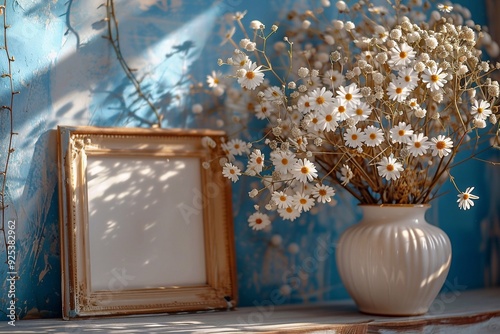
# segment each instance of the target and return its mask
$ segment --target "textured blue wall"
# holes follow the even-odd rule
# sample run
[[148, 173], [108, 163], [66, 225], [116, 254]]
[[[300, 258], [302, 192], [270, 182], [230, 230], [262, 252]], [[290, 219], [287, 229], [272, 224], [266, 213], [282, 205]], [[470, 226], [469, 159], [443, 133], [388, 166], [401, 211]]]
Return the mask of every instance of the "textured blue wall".
[[[15, 100], [15, 151], [8, 177], [8, 204], [5, 217], [17, 220], [17, 270], [20, 277], [16, 285], [18, 313], [23, 317], [57, 317], [61, 316], [57, 175], [55, 127], [59, 125], [145, 126], [153, 120], [146, 109], [133, 103], [132, 87], [120, 68], [109, 43], [101, 37], [106, 34], [105, 9], [99, 7], [103, 0], [71, 1], [7, 0], [9, 50], [16, 59], [13, 65], [15, 88], [20, 91]], [[310, 1], [291, 0], [246, 2], [239, 0], [214, 2], [199, 0], [117, 0], [123, 54], [126, 59], [145, 76], [144, 82], [155, 101], [164, 101], [161, 111], [165, 116], [164, 127], [191, 127], [212, 125], [212, 121], [193, 118], [189, 108], [199, 98], [189, 94], [189, 84], [203, 82], [212, 69], [217, 69], [216, 60], [220, 57], [221, 21], [225, 13], [249, 9], [247, 20], [258, 19], [270, 26], [284, 15], [283, 8], [302, 7]], [[247, 227], [247, 220], [252, 204], [247, 198], [248, 185], [243, 182], [233, 188], [235, 227], [240, 305], [256, 305], [270, 303], [301, 303], [347, 297], [335, 268], [335, 242], [341, 232], [360, 217], [355, 205], [348, 195], [339, 192], [337, 207], [320, 211], [292, 223], [276, 221], [268, 231], [254, 232]], [[499, 236], [492, 233], [499, 228], [499, 173], [490, 166], [477, 162], [460, 168], [455, 174], [468, 179], [481, 197], [473, 211], [460, 212], [455, 204], [456, 194], [450, 186], [449, 193], [433, 203], [429, 221], [442, 227], [449, 235], [453, 243], [454, 255], [446, 289], [474, 288], [499, 283], [498, 260]], [[5, 146], [8, 133], [6, 113], [1, 113], [1, 159], [5, 159]], [[0, 279], [0, 307], [3, 312], [8, 302], [6, 281]], [[476, 19], [484, 22], [484, 3], [480, 1], [472, 9]], [[3, 105], [9, 96], [6, 82], [2, 79], [0, 98]], [[0, 278], [6, 277], [6, 268], [0, 264]], [[6, 251], [0, 246], [0, 258], [4, 261]], [[497, 152], [490, 158], [500, 160]], [[275, 299], [275, 290], [283, 297]]]

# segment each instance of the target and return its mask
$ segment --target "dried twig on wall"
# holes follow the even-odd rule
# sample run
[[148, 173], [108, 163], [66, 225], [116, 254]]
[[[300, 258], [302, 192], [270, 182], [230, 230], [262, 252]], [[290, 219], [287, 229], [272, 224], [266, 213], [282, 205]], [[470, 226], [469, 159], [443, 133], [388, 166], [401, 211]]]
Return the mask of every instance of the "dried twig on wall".
[[104, 36], [112, 45], [118, 60], [127, 77], [133, 85], [138, 97], [144, 101], [155, 115], [156, 119], [156, 124], [153, 124], [154, 127], [161, 127], [163, 116], [147, 94], [143, 90], [141, 86], [141, 82], [134, 74], [135, 70], [130, 67], [124, 58], [121, 51], [118, 25], [118, 21], [116, 17], [114, 0], [107, 0], [105, 7], [106, 7], [106, 19], [108, 31], [108, 35]]
[[[13, 144], [13, 137], [18, 134], [14, 132], [14, 122], [13, 118], [14, 106], [14, 96], [20, 92], [15, 90], [13, 78], [12, 64], [16, 59], [10, 54], [8, 46], [8, 30], [10, 27], [7, 23], [7, 0], [4, 0], [0, 7], [0, 13], [3, 19], [3, 38], [0, 46], [0, 50], [6, 59], [6, 69], [1, 69], [0, 78], [8, 81], [6, 85], [10, 90], [10, 97], [5, 105], [1, 105], [0, 110], [2, 118], [7, 120], [4, 125], [7, 130], [7, 143], [5, 146], [5, 152], [0, 152], [0, 155], [4, 157], [4, 163], [0, 170], [0, 207], [1, 215], [0, 230], [5, 248], [5, 253], [6, 259], [5, 263], [7, 267], [7, 272], [15, 272], [15, 246], [10, 248], [14, 249], [14, 256], [12, 261], [12, 252], [9, 252], [9, 245], [10, 241], [14, 240], [10, 234], [11, 230], [7, 231], [7, 223], [9, 220], [6, 216], [7, 203], [6, 193], [9, 170], [12, 156], [15, 150]], [[7, 234], [9, 235], [9, 243], [7, 242]]]

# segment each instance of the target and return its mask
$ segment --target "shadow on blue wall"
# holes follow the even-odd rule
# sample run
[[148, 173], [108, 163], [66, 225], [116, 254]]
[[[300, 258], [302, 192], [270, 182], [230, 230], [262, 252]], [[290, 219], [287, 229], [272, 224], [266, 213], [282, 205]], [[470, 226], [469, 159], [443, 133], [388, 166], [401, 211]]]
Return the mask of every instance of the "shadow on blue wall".
[[[6, 211], [7, 218], [18, 221], [18, 306], [20, 317], [61, 317], [58, 197], [55, 129], [57, 125], [148, 126], [155, 122], [148, 109], [136, 96], [133, 88], [120, 69], [108, 42], [101, 37], [106, 34], [105, 15], [99, 1], [73, 2], [49, 2], [39, 1], [27, 9], [19, 6], [28, 2], [13, 2], [15, 9], [11, 14], [12, 31], [9, 35], [10, 47], [16, 58], [16, 81], [21, 94], [15, 97], [15, 126], [19, 131], [8, 190], [11, 205]], [[210, 3], [200, 0], [158, 3], [148, 7], [148, 1], [130, 0], [119, 6], [127, 13], [120, 16], [124, 56], [142, 66], [138, 72], [145, 88], [164, 116], [164, 125], [179, 127], [204, 127], [213, 125], [212, 121], [194, 118], [189, 107], [200, 98], [189, 94], [189, 86], [194, 83], [203, 82], [225, 50], [220, 47], [223, 14], [248, 9], [248, 21], [257, 18], [269, 26], [301, 1], [255, 1], [251, 6], [239, 0]], [[258, 232], [248, 228], [247, 219], [254, 203], [247, 198], [248, 183], [242, 182], [233, 187], [234, 216], [240, 305], [254, 305], [313, 302], [347, 297], [335, 267], [335, 244], [341, 232], [360, 218], [354, 202], [346, 193], [338, 192], [336, 206], [307, 215], [292, 223], [276, 220], [270, 229]], [[499, 229], [498, 186], [498, 171], [483, 163], [475, 161], [459, 168], [455, 173], [465, 176], [481, 196], [474, 209], [465, 213], [455, 206], [456, 195], [451, 186], [443, 187], [448, 194], [434, 202], [429, 214], [429, 222], [440, 225], [449, 235], [453, 245], [453, 260], [446, 289], [474, 288], [499, 283], [498, 268], [491, 267], [500, 248], [498, 236], [492, 236], [492, 231]], [[0, 148], [4, 151], [6, 131], [3, 113]], [[0, 267], [0, 277], [6, 277], [6, 267]], [[2, 90], [0, 98], [4, 102], [9, 93]], [[8, 302], [5, 294], [1, 296], [3, 306]], [[52, 27], [45, 34], [47, 19]], [[495, 152], [491, 158], [498, 161], [500, 156]], [[4, 280], [1, 291], [7, 291]], [[137, 11], [139, 3], [146, 7]]]

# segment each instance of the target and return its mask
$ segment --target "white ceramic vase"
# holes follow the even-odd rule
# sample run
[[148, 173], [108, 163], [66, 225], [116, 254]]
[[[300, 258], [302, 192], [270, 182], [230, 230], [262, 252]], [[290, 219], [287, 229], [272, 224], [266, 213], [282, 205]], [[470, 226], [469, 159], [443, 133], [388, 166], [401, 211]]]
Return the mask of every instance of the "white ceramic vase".
[[423, 216], [430, 205], [361, 205], [363, 212], [363, 219], [357, 224], [349, 228], [341, 235], [336, 254], [337, 265], [341, 279], [360, 311], [371, 314], [400, 316], [417, 315], [426, 313], [445, 282], [451, 262], [451, 246], [448, 236], [439, 228], [428, 223]]

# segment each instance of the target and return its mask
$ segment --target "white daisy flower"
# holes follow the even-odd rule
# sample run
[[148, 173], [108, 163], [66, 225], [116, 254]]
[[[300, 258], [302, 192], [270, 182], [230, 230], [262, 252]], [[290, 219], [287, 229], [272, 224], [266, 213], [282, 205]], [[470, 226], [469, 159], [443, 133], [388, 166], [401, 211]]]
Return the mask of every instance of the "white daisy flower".
[[438, 137], [436, 138], [432, 138], [432, 156], [440, 155], [438, 156], [441, 158], [448, 155], [451, 151], [451, 148], [453, 148], [453, 144], [452, 140], [448, 137], [446, 137], [443, 135], [438, 135]]
[[327, 91], [325, 87], [320, 88], [322, 89], [317, 88], [312, 91], [309, 96], [309, 101], [311, 105], [311, 108], [317, 111], [327, 111], [329, 106], [331, 105], [334, 100], [332, 92], [328, 90]]
[[257, 211], [257, 212], [253, 213], [248, 219], [249, 226], [254, 230], [261, 230], [268, 226], [271, 222], [269, 217], [267, 214], [263, 213]]
[[480, 119], [485, 120], [492, 114], [492, 110], [490, 108], [490, 103], [484, 100], [478, 100], [480, 101], [475, 100], [473, 105], [471, 109], [471, 115], [473, 115], [475, 119]]
[[346, 107], [354, 107], [358, 105], [361, 101], [362, 95], [360, 94], [360, 90], [357, 85], [356, 83], [351, 83], [350, 85], [346, 87], [342, 86], [339, 86], [337, 91], [336, 92], [341, 104], [346, 105]]
[[413, 110], [415, 110], [420, 107], [416, 98], [411, 98], [408, 102], [407, 100], [407, 105]]
[[292, 169], [297, 160], [294, 153], [289, 151], [273, 151], [271, 154], [271, 159], [275, 168], [275, 170], [279, 172], [283, 175], [287, 175]]
[[347, 185], [354, 176], [354, 174], [350, 167], [347, 165], [345, 163], [341, 169], [341, 173], [340, 180], [343, 182], [340, 184], [344, 186]]
[[448, 4], [438, 4], [437, 7], [441, 12], [449, 13], [453, 10], [453, 6]]
[[408, 125], [404, 122], [399, 122], [399, 124], [391, 129], [390, 130], [390, 136], [392, 140], [393, 143], [408, 143], [414, 131], [412, 130], [411, 129], [411, 125], [408, 124]]
[[241, 174], [241, 172], [239, 168], [231, 163], [225, 163], [225, 164], [222, 171], [223, 175], [224, 176], [234, 182], [238, 181], [239, 177]]
[[423, 134], [424, 133], [420, 133], [418, 134], [413, 134], [410, 140], [407, 144], [407, 148], [411, 154], [415, 157], [425, 155], [430, 146], [430, 142], [428, 141], [428, 137]]
[[264, 74], [261, 70], [261, 66], [257, 66], [257, 64], [250, 61], [242, 67], [245, 71], [245, 74], [237, 79], [238, 83], [244, 88], [248, 89], [253, 90], [261, 84], [264, 80]]
[[404, 171], [402, 164], [398, 162], [396, 158], [394, 158], [392, 154], [388, 157], [383, 157], [381, 161], [377, 163], [377, 169], [380, 176], [383, 177], [388, 180], [395, 180], [399, 178], [400, 176], [400, 172]]
[[348, 116], [353, 119], [357, 122], [366, 120], [371, 114], [372, 110], [371, 106], [364, 102], [362, 102], [354, 108], [348, 110]]
[[319, 113], [314, 111], [314, 112], [309, 113], [308, 116], [309, 121], [308, 128], [314, 132], [322, 131], [321, 130]]
[[297, 107], [300, 112], [304, 114], [306, 114], [312, 111], [312, 105], [311, 105], [309, 96], [305, 95], [301, 95], [297, 103]]
[[273, 86], [265, 89], [264, 94], [264, 99], [268, 102], [281, 102], [284, 100], [284, 96], [282, 91], [279, 87], [275, 86]]
[[306, 151], [308, 143], [308, 141], [307, 137], [301, 135], [294, 138], [289, 138], [290, 143], [298, 150], [301, 151]]
[[341, 122], [344, 121], [349, 118], [349, 110], [346, 103], [341, 99], [336, 97], [333, 103], [333, 109], [336, 115], [337, 120]]
[[410, 92], [406, 85], [400, 80], [398, 79], [395, 81], [391, 81], [387, 89], [387, 95], [388, 93], [390, 99], [401, 103], [405, 101], [408, 96]]
[[410, 91], [414, 89], [418, 84], [419, 79], [418, 74], [412, 67], [408, 67], [401, 69], [398, 73], [398, 77], [400, 80]]
[[327, 203], [331, 201], [331, 196], [332, 198], [335, 194], [335, 190], [331, 187], [327, 185], [317, 183], [312, 190], [312, 195], [317, 201], [318, 202], [323, 203]]
[[427, 84], [425, 87], [430, 88], [431, 92], [434, 92], [442, 90], [441, 89], [447, 81], [445, 78], [447, 77], [447, 73], [443, 72], [442, 68], [433, 66], [432, 68], [426, 68], [423, 73], [422, 76], [422, 81]]
[[266, 119], [270, 117], [271, 113], [274, 109], [271, 104], [267, 102], [262, 102], [264, 103], [257, 104], [254, 108], [255, 115], [257, 119], [262, 119], [260, 120]]
[[389, 53], [390, 55], [390, 59], [388, 62], [389, 65], [394, 68], [399, 68], [407, 66], [414, 60], [416, 52], [413, 49], [413, 48], [406, 43], [403, 43], [399, 46], [397, 45], [390, 49]]
[[315, 202], [307, 193], [301, 192], [297, 192], [293, 197], [293, 208], [300, 212], [306, 212], [308, 211], [314, 206]]
[[236, 52], [232, 57], [231, 59], [233, 64], [238, 66], [241, 68], [242, 68], [250, 62], [249, 57], [244, 53], [240, 51], [241, 52]]
[[306, 183], [311, 181], [318, 176], [317, 171], [317, 170], [314, 164], [306, 158], [302, 159], [298, 159], [298, 161], [294, 164], [291, 172], [294, 177], [299, 181], [303, 183]]
[[236, 155], [241, 155], [245, 153], [248, 153], [248, 147], [246, 143], [242, 140], [237, 138], [235, 138], [227, 142], [227, 147], [231, 153], [231, 154]]
[[330, 69], [325, 72], [322, 81], [325, 85], [329, 85], [332, 88], [336, 88], [344, 84], [345, 80], [345, 78], [339, 71]]
[[218, 86], [219, 86], [220, 82], [221, 82], [222, 74], [220, 71], [212, 71], [211, 75], [207, 75], [207, 83], [210, 88], [214, 88]]
[[346, 131], [343, 136], [344, 139], [348, 147], [354, 148], [361, 147], [364, 139], [364, 134], [362, 130], [358, 128], [354, 127], [349, 127]]
[[274, 191], [271, 197], [271, 201], [279, 208], [285, 208], [291, 206], [293, 203], [293, 198], [292, 196], [288, 196], [285, 192], [281, 191]]
[[293, 221], [298, 217], [300, 216], [300, 212], [291, 206], [289, 206], [285, 208], [281, 208], [277, 210], [279, 215], [284, 219], [287, 220]]
[[365, 128], [364, 132], [364, 136], [363, 140], [366, 145], [371, 147], [375, 147], [381, 144], [384, 140], [384, 133], [381, 129], [374, 126], [370, 125]]
[[336, 115], [335, 111], [331, 111], [329, 112], [320, 112], [318, 116], [319, 121], [318, 124], [319, 128], [323, 131], [329, 132], [337, 130], [338, 124], [336, 120]]
[[471, 193], [474, 189], [474, 187], [468, 187], [465, 192], [462, 193], [458, 195], [458, 199], [457, 201], [460, 209], [466, 210], [471, 208], [474, 204], [472, 200], [479, 199], [479, 197]]
[[260, 149], [256, 149], [251, 153], [247, 168], [253, 170], [257, 173], [261, 173], [264, 165], [264, 161], [265, 157], [264, 154], [261, 153]]

